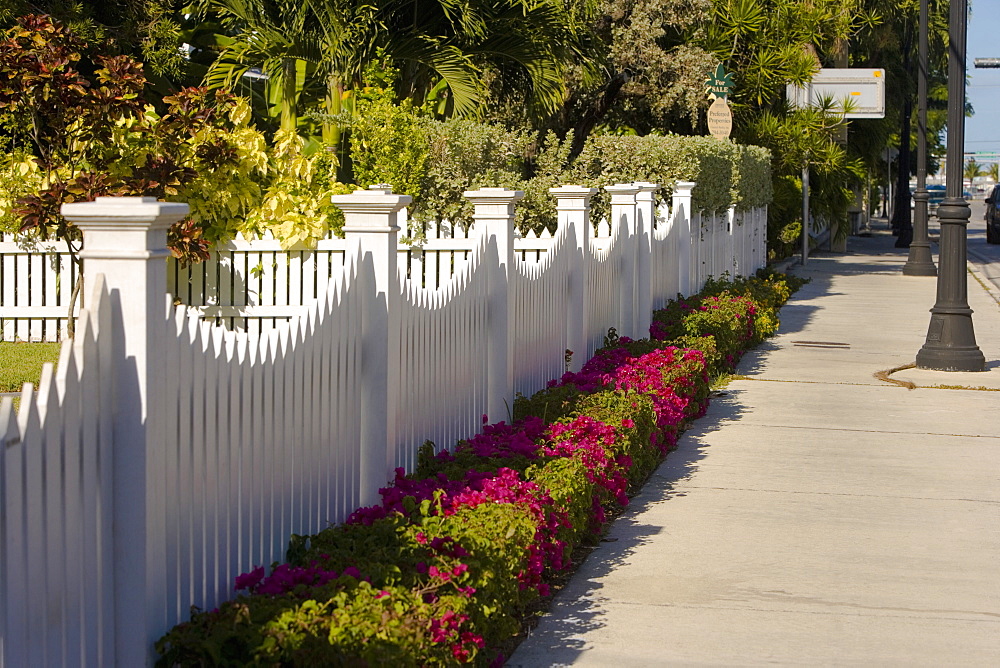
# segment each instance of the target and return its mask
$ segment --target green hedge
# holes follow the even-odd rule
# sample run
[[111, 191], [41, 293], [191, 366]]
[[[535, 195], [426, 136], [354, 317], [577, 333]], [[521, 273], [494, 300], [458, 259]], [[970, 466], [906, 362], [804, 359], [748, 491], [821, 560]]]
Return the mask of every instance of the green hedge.
[[[414, 197], [413, 216], [416, 220], [447, 220], [467, 225], [472, 221], [472, 206], [463, 198], [463, 191], [493, 186], [524, 190], [526, 194], [517, 211], [516, 225], [523, 230], [552, 226], [556, 218], [555, 205], [547, 189], [569, 183], [602, 189], [593, 201], [595, 222], [608, 213], [609, 197], [603, 190], [606, 185], [645, 180], [661, 184], [660, 198], [668, 198], [676, 181], [694, 181], [693, 207], [709, 211], [734, 207], [745, 210], [770, 203], [772, 197], [770, 155], [767, 149], [704, 137], [677, 136], [591, 136], [576, 160], [569, 160], [570, 137], [563, 141], [550, 134], [544, 137], [466, 120], [437, 121], [421, 119], [419, 133], [403, 122], [398, 127], [408, 127], [404, 143], [421, 145], [422, 149], [381, 151], [379, 161], [366, 161], [362, 155], [355, 155], [355, 163], [366, 165], [359, 175], [368, 182], [390, 182], [400, 174], [423, 173], [418, 187], [407, 193]], [[360, 125], [353, 130], [357, 147], [399, 146], [400, 137], [393, 137], [388, 123]], [[524, 156], [535, 154], [530, 163]]]

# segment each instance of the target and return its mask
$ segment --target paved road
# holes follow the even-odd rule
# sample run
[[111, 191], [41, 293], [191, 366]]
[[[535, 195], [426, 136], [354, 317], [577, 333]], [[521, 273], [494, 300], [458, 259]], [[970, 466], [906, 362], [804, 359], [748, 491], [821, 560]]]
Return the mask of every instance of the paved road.
[[969, 259], [982, 278], [992, 283], [992, 294], [996, 297], [1000, 297], [1000, 245], [986, 243], [985, 224], [984, 216], [986, 206], [982, 199], [970, 202], [971, 208], [971, 216], [968, 234], [968, 243]]

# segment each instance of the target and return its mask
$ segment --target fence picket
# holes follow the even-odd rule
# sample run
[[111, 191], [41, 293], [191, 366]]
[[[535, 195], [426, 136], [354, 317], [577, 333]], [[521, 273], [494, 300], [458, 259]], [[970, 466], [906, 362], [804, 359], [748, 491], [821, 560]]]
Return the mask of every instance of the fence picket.
[[4, 551], [0, 566], [4, 596], [0, 619], [3, 623], [4, 639], [3, 648], [6, 660], [12, 665], [31, 665], [28, 615], [27, 607], [29, 582], [28, 565], [30, 561], [26, 522], [25, 451], [18, 415], [14, 411], [12, 398], [5, 397], [0, 400], [0, 435], [3, 447], [0, 457], [0, 472], [3, 483], [3, 507], [0, 511], [0, 546]]

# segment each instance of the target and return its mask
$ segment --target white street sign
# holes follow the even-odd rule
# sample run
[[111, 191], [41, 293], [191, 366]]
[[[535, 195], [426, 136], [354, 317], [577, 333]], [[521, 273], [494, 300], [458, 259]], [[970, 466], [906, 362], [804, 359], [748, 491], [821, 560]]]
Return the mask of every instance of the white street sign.
[[845, 99], [850, 101], [853, 108], [851, 112], [845, 114], [845, 118], [883, 118], [885, 114], [885, 70], [866, 68], [822, 68], [806, 87], [787, 85], [786, 92], [790, 106], [800, 108], [817, 105], [821, 98], [830, 97], [840, 104]]

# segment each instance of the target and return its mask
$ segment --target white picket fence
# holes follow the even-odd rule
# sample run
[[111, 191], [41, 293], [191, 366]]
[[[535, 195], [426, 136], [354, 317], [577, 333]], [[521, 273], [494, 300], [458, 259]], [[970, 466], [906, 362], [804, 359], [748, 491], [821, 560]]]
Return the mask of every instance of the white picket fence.
[[697, 220], [691, 234], [690, 184], [679, 184], [668, 217], [656, 219], [652, 183], [614, 186], [609, 237], [592, 240], [589, 203], [596, 190], [573, 186], [557, 187], [558, 230], [533, 257], [524, 261], [513, 233], [514, 206], [523, 193], [493, 188], [466, 193], [476, 208], [472, 235], [465, 239], [446, 279], [432, 284], [401, 271], [397, 239], [410, 198], [377, 189], [334, 198], [347, 217], [342, 259], [310, 302], [263, 335], [213, 326], [199, 307], [175, 306], [167, 290], [166, 230], [187, 208], [146, 198], [110, 198], [64, 206], [65, 216], [83, 229], [90, 290], [74, 340], [64, 343], [57, 372], [47, 366], [36, 393], [27, 386], [16, 414], [8, 397], [0, 405], [0, 663], [4, 666], [135, 666], [151, 663], [153, 641], [188, 615], [191, 605], [209, 609], [232, 596], [233, 578], [255, 566], [281, 560], [290, 533], [315, 533], [362, 505], [371, 504], [397, 465], [410, 469], [425, 438], [444, 448], [479, 431], [482, 415], [503, 420], [516, 392], [531, 393], [564, 371], [564, 352], [574, 350], [570, 368], [578, 370], [611, 326], [624, 336], [644, 336], [653, 309], [677, 293], [692, 293], [709, 273], [749, 274], [764, 264], [764, 212]]
[[[167, 289], [177, 302], [196, 307], [205, 318], [233, 329], [263, 334], [299, 314], [307, 303], [320, 297], [329, 281], [343, 270], [347, 241], [333, 237], [321, 240], [314, 249], [285, 251], [272, 237], [247, 241], [239, 237], [213, 250], [208, 261], [182, 269], [173, 257], [167, 260]], [[11, 236], [0, 234], [0, 341], [61, 341], [65, 336], [68, 308], [77, 272], [63, 243], [43, 242], [24, 247]], [[739, 231], [744, 224], [757, 225], [767, 209], [747, 211], [695, 212], [691, 229], [691, 285], [699, 287], [706, 277], [735, 272], [755, 261], [749, 235]], [[467, 258], [475, 244], [476, 232], [448, 223], [408, 223], [407, 235], [413, 237], [420, 225], [426, 240], [398, 245], [398, 263], [408, 279], [419, 281], [424, 288], [435, 288], [446, 283]], [[515, 254], [524, 262], [540, 261], [555, 241], [551, 233], [514, 235]], [[605, 219], [598, 224], [591, 242], [596, 251], [610, 246], [612, 226]], [[654, 228], [659, 235], [669, 226], [670, 208], [663, 204], [656, 213]], [[86, 299], [85, 293], [77, 303], [76, 313]], [[654, 252], [670, 252], [662, 244]]]

